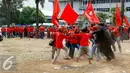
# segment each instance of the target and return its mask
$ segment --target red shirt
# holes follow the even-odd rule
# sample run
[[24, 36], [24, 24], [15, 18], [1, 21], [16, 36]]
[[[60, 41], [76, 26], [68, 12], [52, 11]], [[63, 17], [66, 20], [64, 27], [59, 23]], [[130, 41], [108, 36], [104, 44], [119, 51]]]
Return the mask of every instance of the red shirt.
[[112, 32], [115, 37], [118, 37], [119, 35], [118, 29], [115, 27], [113, 29], [112, 27]]
[[7, 33], [11, 33], [11, 28], [9, 26], [7, 29]]
[[80, 46], [89, 46], [89, 44], [90, 34], [88, 33], [81, 33], [74, 35], [80, 38]]
[[27, 32], [30, 33], [31, 31], [31, 27], [27, 27]]
[[24, 28], [22, 27], [23, 26], [19, 27], [19, 33], [23, 33], [24, 32]]
[[44, 26], [42, 26], [39, 28], [40, 32], [44, 32], [45, 30]]
[[1, 31], [4, 32], [6, 32], [6, 28], [4, 27], [2, 27]]
[[62, 49], [63, 47], [63, 43], [62, 45], [63, 40], [65, 37], [65, 35], [60, 32], [56, 32], [54, 35], [56, 38], [56, 48], [58, 49]]
[[125, 32], [128, 33], [128, 27], [124, 27]]
[[12, 29], [12, 32], [15, 32], [15, 27], [10, 28]]
[[52, 27], [48, 28], [48, 33], [52, 32], [54, 30], [51, 28]]
[[70, 44], [78, 44], [78, 37], [76, 36], [73, 35], [75, 34], [71, 34], [69, 38], [70, 40]]
[[35, 27], [30, 27], [31, 32], [33, 32], [34, 28]]
[[17, 27], [15, 27], [15, 32], [18, 32], [19, 30], [19, 28]]

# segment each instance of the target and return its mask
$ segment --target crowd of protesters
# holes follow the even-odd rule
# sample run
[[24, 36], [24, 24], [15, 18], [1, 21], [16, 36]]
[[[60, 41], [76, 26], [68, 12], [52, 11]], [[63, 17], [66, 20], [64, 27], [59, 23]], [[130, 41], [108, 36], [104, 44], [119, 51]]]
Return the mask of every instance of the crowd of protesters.
[[[65, 59], [73, 59], [74, 57], [75, 49], [79, 50], [78, 51], [76, 58], [76, 61], [79, 61], [81, 56], [82, 56], [86, 55], [88, 59], [90, 64], [93, 62], [91, 62], [93, 59], [93, 57], [96, 53], [96, 59], [98, 62], [101, 58], [101, 56], [105, 57], [107, 61], [112, 61], [110, 60], [115, 59], [115, 54], [113, 53], [117, 50], [115, 46], [115, 42], [117, 42], [120, 54], [122, 51], [120, 41], [121, 39], [123, 42], [123, 39], [129, 39], [130, 31], [130, 27], [124, 26], [126, 27], [120, 27], [108, 25], [102, 23], [98, 25], [94, 24], [89, 27], [85, 27], [84, 29], [79, 29], [79, 28], [74, 26], [66, 27], [59, 27], [56, 32], [52, 33], [51, 36], [52, 39], [50, 40], [49, 45], [52, 46], [52, 63], [56, 63], [56, 59], [57, 61], [59, 54], [60, 56], [60, 51], [62, 48], [65, 52]], [[92, 46], [90, 46], [90, 41], [92, 44]]]
[[[77, 26], [61, 26], [57, 28], [58, 27], [52, 27], [46, 28], [42, 25], [41, 25], [38, 30], [35, 26], [28, 26], [30, 25], [22, 26], [17, 26], [3, 27], [1, 28], [2, 36], [2, 37], [13, 38], [18, 37], [22, 39], [23, 37], [32, 38], [39, 38], [43, 39], [45, 38], [45, 34], [47, 37], [47, 38], [51, 38], [49, 45], [52, 46], [52, 53], [51, 57], [52, 59], [52, 63], [55, 63], [58, 58], [58, 57], [60, 54], [61, 49], [63, 49], [65, 52], [65, 58], [63, 59], [73, 59], [75, 55], [75, 49], [79, 50], [76, 56], [76, 61], [79, 61], [82, 55], [83, 56], [87, 56], [88, 59], [90, 64], [91, 64], [94, 57], [94, 55], [96, 55], [96, 59], [98, 62], [101, 58], [101, 56], [105, 57], [107, 61], [110, 61], [115, 58], [115, 54], [114, 53], [117, 49], [116, 50], [115, 43], [117, 42], [120, 54], [122, 51], [120, 41], [122, 41], [130, 38], [130, 27], [127, 26], [121, 27], [114, 26], [108, 25], [102, 23], [97, 25], [95, 24], [94, 24], [90, 26], [84, 27], [86, 28], [81, 29]], [[89, 44], [92, 43], [92, 45]], [[46, 31], [46, 34], [45, 33]]]
[[[50, 38], [50, 33], [55, 31], [56, 29], [56, 28], [51, 26], [47, 28], [44, 27], [44, 25], [41, 25], [38, 29], [34, 26], [27, 25], [25, 26], [14, 26], [6, 27], [2, 26], [1, 30], [2, 34], [3, 37], [12, 38], [18, 37], [22, 39], [23, 37], [32, 38], [39, 38], [44, 39], [45, 35], [48, 37], [46, 38]], [[45, 34], [46, 31], [48, 33]]]

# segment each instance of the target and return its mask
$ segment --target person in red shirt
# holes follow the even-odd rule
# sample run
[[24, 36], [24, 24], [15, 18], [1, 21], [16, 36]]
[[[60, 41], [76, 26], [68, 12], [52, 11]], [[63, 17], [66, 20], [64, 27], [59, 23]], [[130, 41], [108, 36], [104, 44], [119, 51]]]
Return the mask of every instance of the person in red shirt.
[[30, 37], [31, 31], [31, 27], [29, 25], [27, 28], [27, 33], [29, 39]]
[[116, 27], [112, 27], [111, 33], [112, 32], [115, 38], [114, 44], [117, 42], [120, 53], [122, 52], [121, 48], [120, 39], [118, 28], [115, 26]]
[[10, 32], [11, 34], [10, 28], [11, 27], [7, 27], [7, 38], [10, 38]]
[[12, 33], [15, 38], [15, 26], [12, 26]]
[[56, 50], [56, 57], [55, 55], [53, 59], [52, 60], [53, 65], [56, 61], [60, 53], [61, 48], [62, 49], [65, 50], [65, 57], [68, 58], [68, 49], [65, 47], [63, 47], [63, 43], [62, 43], [65, 38], [68, 38], [62, 33], [62, 29], [59, 29], [57, 33], [56, 31], [53, 35], [53, 37], [57, 38], [56, 39], [55, 43], [57, 44], [55, 44]]
[[19, 30], [18, 26], [15, 26], [15, 35], [17, 38]]
[[32, 38], [34, 37], [34, 27], [32, 25], [30, 28], [30, 36], [29, 34], [30, 38]]
[[43, 39], [45, 34], [44, 33], [45, 29], [44, 25], [41, 25], [39, 29], [40, 33], [41, 40], [42, 39]]
[[20, 26], [19, 29], [19, 37], [22, 39], [23, 38], [23, 34], [24, 30], [23, 26]]
[[80, 38], [80, 47], [78, 53], [77, 61], [79, 61], [79, 59], [84, 52], [86, 55], [87, 55], [89, 60], [89, 64], [91, 64], [91, 59], [89, 53], [89, 40], [91, 36], [89, 32], [88, 34], [88, 28], [84, 28], [86, 29], [83, 29], [81, 33], [74, 35]]
[[1, 28], [2, 34], [3, 35], [1, 36], [6, 37], [6, 28], [4, 27]]
[[129, 37], [128, 34], [128, 29], [129, 29], [126, 25], [124, 28], [124, 33], [126, 36], [125, 40], [126, 39]]
[[11, 26], [7, 28], [7, 37], [10, 38], [14, 38], [13, 31], [13, 30], [12, 26]]
[[78, 37], [73, 35], [75, 35], [74, 31], [73, 33], [71, 33], [69, 38], [70, 44], [70, 50], [69, 55], [71, 58], [72, 60], [74, 56], [75, 47], [76, 48], [79, 50], [79, 48]]
[[49, 27], [47, 31], [47, 38], [50, 38], [51, 33], [53, 29], [52, 27]]

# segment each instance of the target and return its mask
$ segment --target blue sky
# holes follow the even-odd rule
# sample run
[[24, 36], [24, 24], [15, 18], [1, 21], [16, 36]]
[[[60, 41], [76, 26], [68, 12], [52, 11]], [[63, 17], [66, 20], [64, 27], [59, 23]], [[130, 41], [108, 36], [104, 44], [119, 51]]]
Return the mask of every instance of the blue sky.
[[[42, 8], [39, 4], [39, 9], [46, 15], [52, 15], [53, 9], [53, 5], [50, 1], [49, 3], [48, 0], [45, 0], [44, 8]], [[35, 0], [28, 0], [23, 2], [24, 6], [36, 7], [35, 2]]]

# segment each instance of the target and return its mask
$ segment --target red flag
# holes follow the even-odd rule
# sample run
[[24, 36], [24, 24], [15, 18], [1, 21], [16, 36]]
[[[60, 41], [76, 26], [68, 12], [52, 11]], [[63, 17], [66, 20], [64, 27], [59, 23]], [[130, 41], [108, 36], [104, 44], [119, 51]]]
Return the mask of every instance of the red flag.
[[122, 22], [122, 21], [119, 10], [118, 5], [118, 3], [116, 3], [116, 9], [115, 13], [116, 23], [117, 26], [121, 26]]
[[98, 23], [96, 24], [100, 24], [100, 22], [95, 13], [91, 3], [89, 1], [88, 6], [85, 11], [84, 14], [85, 17], [89, 20], [91, 24]]
[[129, 26], [129, 23], [126, 17], [127, 16], [122, 17], [124, 18], [124, 23], [125, 21], [126, 26]]
[[78, 18], [78, 14], [73, 10], [69, 3], [68, 3], [64, 9], [64, 10], [60, 18], [61, 18], [67, 22], [70, 24], [68, 25], [73, 25], [77, 18]]
[[59, 26], [58, 22], [57, 17], [60, 11], [60, 6], [58, 0], [54, 0], [54, 5], [52, 18], [52, 23], [58, 27]]

